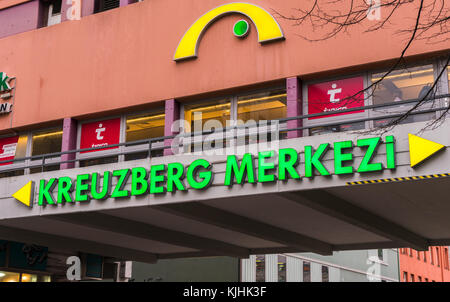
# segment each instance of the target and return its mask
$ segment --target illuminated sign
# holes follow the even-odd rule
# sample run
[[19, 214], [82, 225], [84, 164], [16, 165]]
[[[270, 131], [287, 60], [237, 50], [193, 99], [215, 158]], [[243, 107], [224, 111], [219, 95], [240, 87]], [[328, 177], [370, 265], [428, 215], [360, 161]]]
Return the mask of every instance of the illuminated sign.
[[[106, 120], [90, 123], [83, 124], [81, 128], [81, 133], [80, 148], [84, 149], [101, 147], [105, 147], [110, 145], [119, 144], [120, 138], [120, 118], [116, 118], [114, 119]], [[114, 148], [106, 148], [102, 149], [82, 152], [83, 153], [108, 150]]]
[[[260, 43], [265, 43], [284, 39], [283, 33], [279, 25], [272, 15], [262, 8], [258, 6], [246, 3], [229, 3], [213, 9], [202, 16], [188, 29], [179, 43], [174, 56], [174, 61], [179, 61], [197, 57], [197, 50], [201, 37], [210, 25], [223, 16], [231, 14], [241, 14], [249, 18], [254, 24], [257, 29], [258, 35], [258, 39]], [[240, 38], [246, 37], [251, 26], [244, 20], [240, 20], [234, 26], [233, 31], [234, 35]]]
[[355, 77], [357, 78], [352, 78], [333, 81], [308, 85], [308, 114], [312, 114], [329, 112], [333, 114], [324, 116], [312, 117], [309, 118], [310, 120], [342, 115], [360, 113], [364, 112], [363, 110], [341, 113], [339, 111], [353, 108], [362, 107], [364, 106], [364, 95], [360, 92], [364, 90], [364, 81], [363, 77]]
[[[252, 153], [245, 153], [240, 160], [235, 154], [227, 156], [225, 176], [222, 185], [231, 187], [235, 184], [256, 183], [264, 183], [321, 176], [362, 174], [396, 169], [395, 146], [395, 136], [387, 136], [383, 139], [379, 137], [358, 139], [354, 141], [348, 140], [331, 143], [323, 143], [315, 147], [308, 145], [304, 146], [302, 152], [292, 148], [258, 152], [256, 159]], [[110, 171], [79, 174], [75, 178], [65, 177], [42, 179], [36, 184], [39, 188], [37, 205], [41, 206], [80, 202], [87, 202], [91, 200], [104, 200], [110, 198], [118, 199], [151, 194], [164, 194], [168, 192], [186, 191], [190, 188], [196, 190], [205, 190], [214, 182], [213, 164], [204, 159], [196, 159], [188, 167], [178, 162], [153, 165], [148, 168], [140, 167]], [[421, 163], [439, 151], [444, 150], [446, 146], [409, 134], [410, 158], [410, 166], [415, 168]], [[12, 196], [29, 207], [33, 205], [35, 181], [30, 181]], [[347, 185], [354, 184], [387, 182], [382, 180], [348, 182]], [[327, 168], [323, 160], [325, 154], [333, 163], [333, 168]], [[426, 177], [414, 176], [411, 180], [430, 178]], [[353, 151], [357, 151], [359, 161], [355, 162], [355, 156]], [[379, 156], [375, 159], [377, 152]]]
[[[311, 178], [315, 176], [330, 176], [332, 172], [336, 175], [373, 172], [396, 168], [394, 141], [394, 136], [387, 136], [384, 140], [380, 137], [357, 139], [356, 144], [352, 141], [344, 141], [320, 144], [316, 149], [309, 145], [305, 146], [303, 152], [302, 170], [304, 174], [300, 175], [299, 165], [300, 157], [298, 150], [290, 148], [286, 148], [275, 151], [264, 151], [258, 153], [255, 166], [255, 157], [250, 153], [244, 154], [241, 161], [235, 154], [227, 157], [225, 178], [223, 184], [230, 187], [234, 184], [255, 183], [265, 183], [280, 180]], [[65, 177], [42, 179], [36, 184], [39, 188], [38, 197], [38, 205], [40, 206], [79, 202], [87, 202], [91, 200], [104, 200], [110, 198], [126, 198], [150, 194], [163, 194], [169, 192], [186, 191], [190, 188], [197, 190], [204, 190], [212, 184], [214, 176], [213, 169], [213, 164], [204, 159], [197, 159], [187, 166], [177, 162], [165, 164], [152, 165], [149, 169], [140, 167], [95, 173], [78, 174], [75, 178]], [[31, 207], [34, 187], [32, 181], [14, 194], [16, 199]], [[334, 171], [329, 171], [321, 160], [325, 155], [331, 153], [334, 158]], [[354, 157], [352, 152], [353, 148], [358, 148], [364, 152], [361, 162], [356, 166], [353, 161]], [[374, 157], [381, 145], [385, 145], [383, 150], [384, 158], [381, 162], [374, 162]], [[126, 188], [127, 183], [131, 183], [131, 189]]]

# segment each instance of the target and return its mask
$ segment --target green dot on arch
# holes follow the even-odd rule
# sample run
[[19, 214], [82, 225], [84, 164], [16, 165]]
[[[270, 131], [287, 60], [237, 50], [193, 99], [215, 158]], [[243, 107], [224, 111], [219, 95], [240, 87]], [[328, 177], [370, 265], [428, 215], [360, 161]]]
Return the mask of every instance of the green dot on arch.
[[248, 34], [250, 27], [247, 21], [243, 20], [239, 20], [239, 21], [235, 23], [233, 30], [234, 35], [237, 37], [242, 38], [246, 36]]

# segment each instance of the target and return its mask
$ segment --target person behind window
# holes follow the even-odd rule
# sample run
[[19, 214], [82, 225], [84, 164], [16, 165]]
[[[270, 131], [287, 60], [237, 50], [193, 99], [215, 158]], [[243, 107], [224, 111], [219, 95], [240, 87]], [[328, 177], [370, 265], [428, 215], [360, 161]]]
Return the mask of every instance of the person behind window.
[[383, 80], [381, 83], [392, 96], [392, 100], [395, 102], [400, 101], [402, 101], [403, 97], [403, 94], [401, 90], [390, 80]]

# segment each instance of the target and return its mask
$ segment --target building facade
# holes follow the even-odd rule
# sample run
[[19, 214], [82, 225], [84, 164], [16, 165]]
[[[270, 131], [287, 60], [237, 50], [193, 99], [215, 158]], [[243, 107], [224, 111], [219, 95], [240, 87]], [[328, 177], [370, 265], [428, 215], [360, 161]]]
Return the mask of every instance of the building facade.
[[399, 257], [401, 280], [403, 282], [447, 282], [450, 280], [449, 263], [448, 246], [442, 247], [430, 247], [428, 251], [418, 251], [407, 248], [400, 249]]
[[[314, 43], [298, 38], [298, 28], [281, 15], [288, 14], [298, 1], [255, 0], [251, 3], [210, 0], [199, 3], [194, 0], [41, 1], [5, 0], [0, 3], [0, 195], [0, 281], [65, 281], [68, 267], [80, 264], [82, 279], [117, 279], [143, 281], [284, 281], [409, 281], [446, 280], [447, 247], [438, 248], [438, 267], [425, 278], [424, 267], [410, 263], [404, 249], [424, 250], [450, 242], [445, 189], [448, 179], [446, 148], [450, 145], [445, 120], [450, 87], [449, 47], [444, 43], [413, 42], [401, 64], [396, 63], [404, 45], [394, 29], [388, 28], [368, 33], [359, 28], [350, 35]], [[401, 29], [414, 14], [414, 6], [399, 8], [396, 26]], [[408, 112], [394, 127], [382, 128]], [[196, 267], [204, 267], [190, 276], [184, 273]], [[304, 24], [301, 32], [312, 32], [311, 26]], [[439, 119], [439, 123], [430, 128], [426, 125]], [[221, 274], [212, 274], [218, 266]]]

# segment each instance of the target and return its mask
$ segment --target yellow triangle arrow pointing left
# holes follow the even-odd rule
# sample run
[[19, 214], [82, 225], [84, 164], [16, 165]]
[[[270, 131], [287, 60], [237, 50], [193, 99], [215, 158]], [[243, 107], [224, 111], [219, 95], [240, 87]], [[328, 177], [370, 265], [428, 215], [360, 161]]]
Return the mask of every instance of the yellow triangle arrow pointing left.
[[33, 207], [34, 191], [34, 183], [33, 181], [29, 181], [28, 183], [12, 195], [12, 197], [29, 207]]
[[409, 138], [410, 156], [410, 163], [411, 167], [414, 167], [420, 163], [445, 147], [444, 145], [437, 143], [408, 133]]

